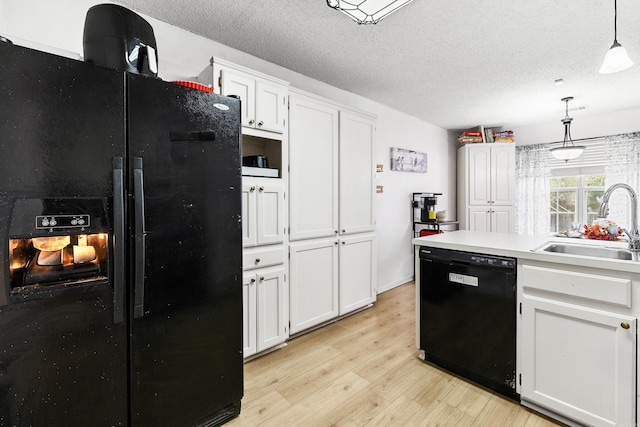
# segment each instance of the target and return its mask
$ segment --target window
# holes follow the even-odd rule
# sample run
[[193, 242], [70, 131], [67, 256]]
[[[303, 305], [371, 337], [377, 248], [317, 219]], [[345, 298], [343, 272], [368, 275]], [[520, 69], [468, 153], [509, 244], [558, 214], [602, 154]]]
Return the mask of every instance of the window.
[[559, 232], [578, 228], [582, 229], [582, 225], [592, 223], [596, 218], [601, 199], [604, 193], [605, 178], [604, 174], [588, 175], [556, 176], [551, 178], [550, 185], [551, 189], [550, 198], [551, 232]]

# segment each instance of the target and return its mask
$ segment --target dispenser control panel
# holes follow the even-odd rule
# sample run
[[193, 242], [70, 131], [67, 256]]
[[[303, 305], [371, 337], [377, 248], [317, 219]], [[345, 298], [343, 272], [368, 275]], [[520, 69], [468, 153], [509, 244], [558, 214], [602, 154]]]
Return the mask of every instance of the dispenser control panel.
[[48, 229], [71, 228], [87, 228], [90, 224], [90, 215], [82, 214], [77, 215], [46, 215], [36, 216], [36, 229]]

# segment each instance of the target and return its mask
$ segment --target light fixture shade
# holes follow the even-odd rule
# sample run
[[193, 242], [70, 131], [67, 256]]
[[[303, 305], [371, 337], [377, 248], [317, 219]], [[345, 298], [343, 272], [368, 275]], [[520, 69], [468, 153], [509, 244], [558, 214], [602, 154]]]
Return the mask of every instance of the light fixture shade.
[[586, 147], [584, 146], [578, 146], [572, 145], [570, 146], [566, 145], [561, 146], [556, 148], [550, 149], [551, 154], [556, 158], [562, 160], [568, 161], [576, 158], [580, 156]]
[[380, 20], [413, 0], [327, 0], [328, 6], [341, 11], [359, 24], [375, 24]]
[[550, 153], [556, 158], [567, 162], [580, 156], [586, 147], [584, 146], [576, 146], [571, 137], [571, 124], [573, 119], [568, 116], [568, 102], [574, 99], [571, 95], [560, 100], [565, 103], [565, 116], [562, 120], [564, 128], [564, 136], [563, 145], [560, 147], [549, 149]]
[[627, 69], [633, 66], [633, 61], [629, 57], [625, 48], [615, 41], [614, 43], [606, 55], [603, 63], [598, 73], [604, 74], [613, 73]]

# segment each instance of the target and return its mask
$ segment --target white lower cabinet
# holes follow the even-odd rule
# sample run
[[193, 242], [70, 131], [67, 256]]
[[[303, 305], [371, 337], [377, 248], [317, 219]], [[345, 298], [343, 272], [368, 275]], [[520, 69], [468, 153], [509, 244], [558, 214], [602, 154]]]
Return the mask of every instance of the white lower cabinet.
[[610, 276], [591, 271], [587, 272], [527, 265], [518, 270], [524, 291], [521, 298], [521, 340], [520, 349], [521, 371], [521, 397], [523, 404], [557, 415], [569, 421], [591, 426], [634, 426], [636, 417], [636, 381], [637, 317], [632, 309], [631, 296], [633, 280], [622, 275]]
[[289, 247], [290, 253], [290, 333], [294, 334], [351, 312], [372, 303], [376, 300], [376, 245], [375, 234], [363, 234], [330, 239], [323, 239], [300, 242], [291, 242]]
[[514, 233], [514, 208], [510, 206], [474, 206], [468, 208], [468, 229], [474, 231], [508, 233]]
[[343, 315], [373, 303], [376, 299], [376, 280], [377, 274], [374, 260], [376, 256], [376, 242], [374, 234], [340, 237], [339, 254], [339, 315]]
[[247, 271], [243, 274], [243, 355], [247, 357], [283, 343], [286, 338], [284, 270], [282, 266], [271, 267]]
[[338, 301], [338, 242], [336, 238], [298, 242], [291, 242], [289, 246], [290, 256], [290, 333], [294, 334], [337, 317], [339, 312]]

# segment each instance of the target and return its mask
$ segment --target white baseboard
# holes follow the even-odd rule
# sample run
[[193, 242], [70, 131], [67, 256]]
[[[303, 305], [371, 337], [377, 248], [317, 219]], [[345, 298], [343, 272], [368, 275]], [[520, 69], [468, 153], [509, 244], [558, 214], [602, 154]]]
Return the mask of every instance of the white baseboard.
[[414, 280], [414, 275], [410, 275], [405, 277], [384, 285], [382, 286], [378, 286], [377, 291], [378, 294], [382, 293], [409, 282]]

